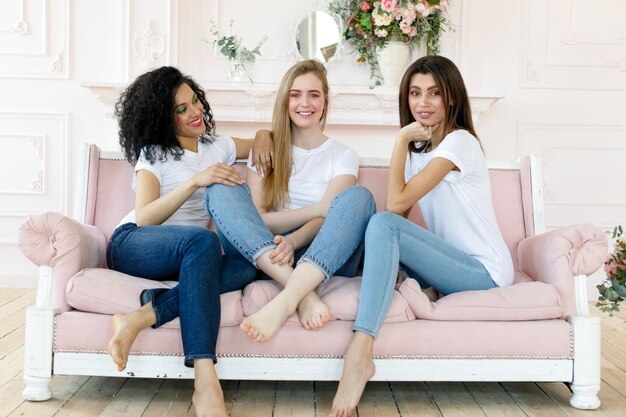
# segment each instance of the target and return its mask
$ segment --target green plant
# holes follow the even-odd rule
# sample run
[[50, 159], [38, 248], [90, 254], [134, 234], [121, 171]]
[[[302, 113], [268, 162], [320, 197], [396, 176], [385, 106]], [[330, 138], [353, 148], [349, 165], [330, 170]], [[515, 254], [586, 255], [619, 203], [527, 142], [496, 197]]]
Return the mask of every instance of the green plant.
[[215, 22], [211, 20], [210, 23], [210, 32], [214, 37], [213, 44], [219, 49], [220, 53], [226, 57], [231, 61], [242, 64], [255, 62], [257, 56], [261, 56], [260, 48], [268, 38], [267, 34], [262, 38], [254, 48], [250, 50], [242, 45], [242, 39], [232, 34], [232, 28], [235, 20], [231, 20], [229, 26], [231, 34], [228, 36], [220, 34], [218, 30]]
[[615, 239], [614, 249], [604, 264], [604, 268], [606, 275], [605, 280], [600, 284], [596, 286], [599, 292], [598, 301], [595, 305], [602, 311], [612, 316], [614, 312], [620, 311], [619, 307], [621, 302], [626, 298], [626, 241], [619, 238], [623, 235], [623, 230], [621, 225], [615, 227], [612, 233], [612, 238]]
[[375, 81], [375, 85], [380, 85], [380, 75], [376, 53], [376, 47], [384, 48], [389, 41], [401, 41], [412, 47], [424, 42], [427, 54], [438, 54], [440, 50], [440, 33], [451, 27], [445, 13], [448, 4], [447, 0], [334, 0], [329, 5], [329, 12], [339, 15], [345, 25], [343, 36], [355, 49], [359, 55], [356, 61], [369, 63], [371, 78]]

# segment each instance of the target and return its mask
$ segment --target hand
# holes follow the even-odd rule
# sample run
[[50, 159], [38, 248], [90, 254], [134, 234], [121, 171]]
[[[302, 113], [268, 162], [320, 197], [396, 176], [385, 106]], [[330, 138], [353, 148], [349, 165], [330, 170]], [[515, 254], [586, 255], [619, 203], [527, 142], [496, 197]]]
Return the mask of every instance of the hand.
[[252, 151], [252, 166], [256, 167], [256, 170], [259, 175], [267, 174], [273, 167], [273, 141], [272, 132], [268, 130], [258, 130], [255, 136]]
[[294, 247], [290, 239], [286, 236], [276, 235], [274, 238], [274, 242], [278, 246], [270, 253], [270, 260], [272, 264], [278, 264], [282, 266], [286, 264], [293, 265], [294, 259]]
[[239, 172], [232, 166], [221, 163], [217, 163], [197, 174], [194, 177], [195, 182], [198, 187], [206, 187], [217, 183], [227, 185], [233, 187], [236, 185], [245, 183], [245, 181]]
[[401, 270], [399, 269], [397, 274], [396, 281], [396, 285], [402, 283], [404, 281], [405, 277]]
[[410, 124], [405, 126], [399, 131], [398, 135], [398, 139], [408, 142], [412, 141], [417, 142], [424, 142], [429, 141], [432, 137], [432, 132], [438, 128], [440, 124], [439, 123], [432, 126], [428, 126], [422, 125], [419, 121], [415, 121]]

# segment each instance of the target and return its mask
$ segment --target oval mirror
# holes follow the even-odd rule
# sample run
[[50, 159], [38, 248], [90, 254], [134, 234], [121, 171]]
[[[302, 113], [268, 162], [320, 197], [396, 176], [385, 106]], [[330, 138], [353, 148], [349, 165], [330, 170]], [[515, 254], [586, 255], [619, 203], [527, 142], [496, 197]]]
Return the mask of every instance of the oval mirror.
[[341, 40], [341, 25], [339, 19], [324, 11], [312, 11], [306, 15], [298, 22], [295, 35], [296, 49], [302, 59], [317, 59], [325, 64], [330, 62], [337, 55]]

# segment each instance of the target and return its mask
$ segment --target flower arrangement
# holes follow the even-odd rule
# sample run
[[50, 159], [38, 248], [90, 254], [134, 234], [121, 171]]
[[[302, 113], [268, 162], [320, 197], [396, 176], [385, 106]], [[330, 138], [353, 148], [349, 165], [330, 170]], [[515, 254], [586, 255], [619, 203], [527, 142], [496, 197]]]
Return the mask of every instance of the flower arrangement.
[[210, 32], [214, 37], [213, 43], [215, 47], [219, 48], [220, 53], [229, 59], [233, 64], [233, 71], [243, 71], [251, 83], [253, 82], [245, 64], [253, 64], [257, 56], [261, 56], [260, 48], [268, 38], [266, 34], [252, 50], [242, 46], [242, 39], [232, 34], [232, 28], [235, 20], [231, 20], [229, 26], [231, 34], [230, 36], [221, 35], [218, 30], [215, 22], [211, 19], [210, 24]]
[[612, 237], [615, 241], [613, 253], [610, 253], [608, 258], [604, 264], [604, 269], [606, 273], [606, 279], [596, 287], [599, 292], [598, 301], [596, 305], [602, 311], [613, 317], [613, 313], [619, 311], [619, 305], [626, 297], [626, 241], [619, 238], [623, 235], [623, 230], [621, 226], [616, 226], [612, 233]]
[[329, 11], [339, 16], [344, 22], [346, 28], [343, 34], [344, 38], [353, 46], [359, 54], [357, 62], [369, 62], [372, 78], [379, 77], [378, 64], [375, 51], [377, 47], [382, 48], [390, 41], [402, 41], [412, 47], [424, 41], [428, 55], [437, 54], [440, 50], [440, 32], [451, 27], [445, 14], [448, 4], [447, 0], [335, 0], [329, 4]]

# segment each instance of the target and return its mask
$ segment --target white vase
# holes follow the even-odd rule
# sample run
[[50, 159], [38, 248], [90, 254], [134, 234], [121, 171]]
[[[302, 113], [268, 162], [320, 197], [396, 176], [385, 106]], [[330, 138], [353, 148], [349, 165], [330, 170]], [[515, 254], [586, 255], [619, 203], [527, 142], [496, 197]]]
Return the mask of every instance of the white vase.
[[410, 53], [409, 47], [406, 43], [398, 41], [389, 41], [384, 48], [376, 48], [376, 54], [379, 66], [384, 82], [385, 87], [394, 88], [398, 88], [402, 77], [407, 67], [407, 63]]

